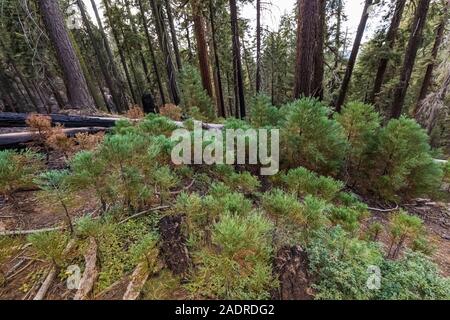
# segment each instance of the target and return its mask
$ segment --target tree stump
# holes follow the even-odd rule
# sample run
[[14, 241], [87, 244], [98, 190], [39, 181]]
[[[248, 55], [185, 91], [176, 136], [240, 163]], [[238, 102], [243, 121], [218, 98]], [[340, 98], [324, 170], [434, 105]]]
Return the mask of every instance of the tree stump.
[[164, 216], [159, 222], [159, 229], [161, 237], [161, 253], [169, 269], [176, 275], [182, 275], [186, 274], [191, 264], [191, 261], [186, 244], [187, 240], [182, 231], [183, 216], [181, 215]]
[[274, 262], [274, 270], [278, 277], [280, 285], [279, 289], [274, 295], [274, 299], [287, 300], [311, 300], [313, 297], [309, 291], [308, 261], [306, 252], [299, 246], [286, 246], [281, 248], [278, 252]]

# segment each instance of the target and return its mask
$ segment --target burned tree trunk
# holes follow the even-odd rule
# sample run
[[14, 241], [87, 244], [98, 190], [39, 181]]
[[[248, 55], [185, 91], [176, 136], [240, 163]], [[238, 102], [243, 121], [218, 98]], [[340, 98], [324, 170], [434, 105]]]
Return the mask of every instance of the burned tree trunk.
[[177, 215], [175, 216], [167, 216], [162, 218], [159, 223], [159, 229], [161, 237], [161, 253], [169, 269], [175, 274], [182, 275], [186, 274], [191, 264], [191, 259], [189, 255], [186, 243], [188, 241], [182, 231], [183, 215]]
[[278, 291], [274, 296], [274, 298], [282, 300], [310, 300], [314, 297], [309, 293], [308, 265], [307, 254], [300, 246], [292, 246], [294, 247], [285, 246], [279, 250], [274, 262], [274, 270], [278, 277], [280, 284]]

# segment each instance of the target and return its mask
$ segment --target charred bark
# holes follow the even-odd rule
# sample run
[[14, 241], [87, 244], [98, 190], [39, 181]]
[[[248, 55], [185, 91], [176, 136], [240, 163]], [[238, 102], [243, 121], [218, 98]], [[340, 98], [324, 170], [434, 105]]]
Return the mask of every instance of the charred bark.
[[175, 274], [182, 275], [186, 274], [191, 265], [191, 258], [189, 255], [186, 243], [187, 241], [186, 237], [182, 231], [183, 215], [177, 215], [175, 216], [166, 216], [161, 219], [159, 223], [159, 229], [161, 237], [161, 253], [169, 269]]

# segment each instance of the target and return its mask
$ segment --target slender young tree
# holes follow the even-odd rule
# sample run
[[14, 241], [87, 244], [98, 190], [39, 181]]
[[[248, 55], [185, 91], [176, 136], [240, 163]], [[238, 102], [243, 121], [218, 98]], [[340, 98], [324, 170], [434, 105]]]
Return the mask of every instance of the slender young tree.
[[158, 66], [157, 65], [155, 53], [154, 48], [150, 34], [148, 26], [148, 22], [147, 18], [145, 14], [145, 11], [142, 0], [138, 0], [139, 9], [141, 14], [142, 23], [144, 30], [147, 42], [148, 47], [151, 57], [153, 70], [155, 74], [161, 99], [162, 105], [166, 104], [166, 100], [164, 90], [162, 83], [161, 77]]
[[95, 54], [107, 86], [111, 95], [117, 111], [123, 112], [127, 110], [128, 104], [126, 97], [116, 81], [114, 79], [107, 62], [103, 54], [102, 49], [94, 35], [92, 28], [90, 19], [89, 19], [85, 10], [83, 0], [77, 0], [77, 3], [80, 10], [84, 25], [85, 26], [92, 45], [94, 49]]
[[259, 93], [261, 90], [261, 0], [256, 0], [256, 93]]
[[55, 50], [57, 59], [62, 71], [64, 80], [66, 86], [68, 101], [69, 105], [73, 108], [94, 108], [94, 102], [87, 86], [86, 80], [82, 71], [81, 66], [69, 37], [68, 33], [65, 27], [64, 19], [57, 0], [38, 0], [39, 9], [47, 32], [50, 39]]
[[447, 23], [448, 15], [448, 7], [450, 6], [450, 2], [448, 0], [445, 5], [443, 15], [442, 13], [442, 18], [438, 26], [437, 26], [435, 39], [431, 54], [430, 61], [427, 66], [427, 68], [423, 80], [421, 88], [415, 110], [414, 109], [414, 114], [416, 114], [422, 100], [427, 96], [432, 80], [433, 73], [435, 66], [436, 61], [439, 51], [441, 45], [443, 40], [445, 28]]
[[159, 0], [150, 0], [150, 3], [154, 19], [154, 22], [159, 41], [160, 46], [164, 56], [170, 92], [174, 103], [177, 105], [180, 103], [179, 93], [178, 88], [175, 71], [169, 44], [168, 41], [168, 36], [164, 22], [162, 13], [162, 9], [160, 5]]
[[[115, 60], [111, 48], [110, 44], [107, 37], [104, 29], [102, 20], [99, 14], [97, 6], [94, 0], [90, 0], [96, 19], [99, 31], [103, 41], [108, 57], [110, 67], [115, 79], [114, 80], [118, 82], [117, 85], [119, 90], [119, 94], [125, 94], [125, 89], [124, 82], [115, 62]], [[126, 100], [126, 97], [122, 97], [121, 100]]]
[[379, 62], [376, 76], [373, 89], [367, 100], [368, 103], [374, 103], [377, 96], [380, 92], [382, 87], [385, 75], [389, 61], [389, 53], [393, 50], [396, 40], [400, 24], [404, 10], [406, 2], [406, 0], [397, 0], [395, 8], [391, 22], [388, 30], [386, 35], [385, 44], [386, 49], [385, 50], [387, 54], [383, 55]]
[[356, 37], [354, 42], [352, 51], [348, 62], [346, 71], [340, 90], [339, 95], [335, 103], [336, 112], [340, 112], [346, 97], [353, 71], [359, 51], [361, 43], [365, 30], [373, 0], [366, 0], [363, 11], [357, 31]]
[[220, 66], [220, 62], [217, 45], [215, 19], [215, 12], [213, 0], [209, 0], [209, 12], [210, 16], [211, 36], [212, 48], [214, 55], [214, 74], [215, 90], [216, 98], [217, 102], [218, 116], [224, 118], [226, 117], [225, 108], [224, 97], [222, 85], [222, 78]]
[[165, 5], [167, 16], [168, 19], [170, 32], [173, 46], [177, 67], [179, 71], [182, 69], [182, 64], [180, 55], [179, 48], [176, 31], [173, 17], [171, 5], [170, 0], [163, 0], [165, 1]]
[[423, 35], [423, 30], [425, 26], [431, 0], [419, 0], [417, 5], [415, 15], [410, 30], [410, 36], [405, 55], [402, 70], [401, 68], [400, 79], [395, 89], [393, 102], [391, 109], [391, 118], [398, 118], [401, 116], [406, 96], [414, 66], [418, 50], [422, 43]]
[[246, 115], [246, 111], [244, 90], [241, 59], [240, 46], [239, 31], [237, 13], [237, 9], [236, 0], [229, 0], [231, 22], [232, 42], [233, 67], [234, 79], [235, 106], [235, 117], [243, 119]]

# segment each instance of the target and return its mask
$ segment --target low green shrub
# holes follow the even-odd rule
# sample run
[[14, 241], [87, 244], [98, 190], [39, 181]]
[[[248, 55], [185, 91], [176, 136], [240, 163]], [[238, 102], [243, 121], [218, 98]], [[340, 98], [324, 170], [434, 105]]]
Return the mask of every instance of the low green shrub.
[[282, 180], [287, 190], [295, 194], [300, 197], [304, 197], [308, 195], [312, 195], [323, 199], [329, 201], [333, 200], [336, 196], [343, 188], [344, 184], [341, 182], [328, 177], [318, 176], [317, 174], [302, 167], [289, 170], [286, 175], [282, 176]]
[[281, 114], [284, 114], [286, 118], [282, 126], [280, 141], [281, 147], [280, 153], [283, 167], [292, 168], [303, 166], [320, 174], [327, 175], [337, 174], [343, 163], [347, 150], [347, 143], [344, 130], [338, 122], [329, 118], [331, 110], [320, 102], [314, 99], [308, 98], [303, 98], [285, 106], [280, 109]]
[[411, 252], [407, 252], [404, 258], [397, 260], [387, 260], [382, 264], [381, 271], [382, 277], [381, 284], [381, 288], [377, 293], [376, 298], [383, 300], [450, 300], [450, 279], [441, 276], [437, 266], [431, 262], [429, 258], [422, 254]]
[[377, 290], [370, 290], [367, 286], [367, 282], [371, 274], [369, 266], [381, 266], [383, 258], [378, 245], [372, 242], [368, 242], [350, 237], [340, 226], [335, 228], [317, 233], [307, 248], [311, 276], [315, 281], [313, 287], [316, 291], [315, 298], [329, 300], [369, 300], [374, 298]]
[[407, 244], [408, 241], [413, 241], [417, 239], [422, 235], [424, 231], [423, 222], [419, 217], [410, 215], [408, 213], [401, 211], [397, 212], [390, 218], [389, 229], [391, 240], [387, 256], [393, 258], [397, 258], [403, 246]]
[[26, 150], [22, 152], [18, 152], [10, 150], [0, 150], [0, 194], [6, 197], [11, 197], [16, 190], [20, 188], [29, 186], [33, 184], [33, 180], [38, 171], [43, 168], [43, 156], [29, 150]]
[[364, 181], [360, 181], [359, 185], [371, 191], [383, 199], [394, 201], [422, 196], [432, 196], [438, 191], [442, 181], [442, 170], [439, 165], [434, 162], [431, 154], [431, 150], [426, 132], [413, 120], [402, 117], [403, 118], [391, 120], [386, 127], [382, 128], [377, 138], [377, 142], [370, 155], [369, 159], [365, 161], [364, 170], [368, 176]]
[[217, 252], [205, 249], [196, 255], [196, 259], [200, 262], [199, 267], [186, 287], [193, 297], [203, 297], [219, 299], [269, 299], [271, 290], [277, 286], [272, 273], [271, 262], [272, 249], [270, 244], [271, 240], [272, 225], [270, 221], [257, 212], [246, 216], [239, 216], [227, 214], [213, 227], [213, 243], [218, 248]]

